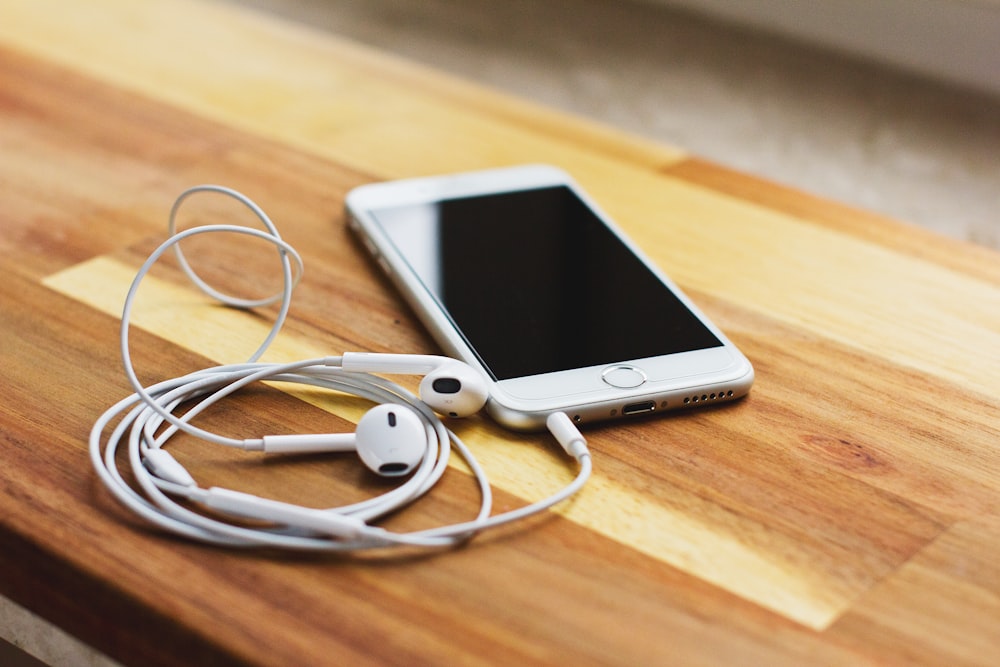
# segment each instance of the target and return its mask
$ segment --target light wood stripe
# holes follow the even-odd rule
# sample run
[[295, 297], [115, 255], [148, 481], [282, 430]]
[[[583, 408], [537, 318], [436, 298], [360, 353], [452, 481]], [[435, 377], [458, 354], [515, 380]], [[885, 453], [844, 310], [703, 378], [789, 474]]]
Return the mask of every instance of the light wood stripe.
[[[786, 557], [803, 551], [794, 536], [781, 534], [751, 518], [734, 514], [685, 490], [658, 488], [655, 500], [639, 489], [602, 476], [598, 457], [594, 479], [578, 499], [557, 509], [568, 519], [803, 624], [818, 629], [826, 627], [840, 615], [859, 592], [858, 585], [835, 576], [820, 559]], [[250, 355], [267, 333], [268, 324], [251, 315], [217, 305], [194, 290], [150, 275], [143, 283], [133, 315], [133, 324], [220, 363], [238, 362]], [[525, 499], [541, 497], [558, 489], [572, 475], [568, 464], [558, 458], [543, 436], [518, 436], [484, 423], [455, 426], [458, 433], [469, 443], [488, 472], [494, 485]], [[52, 275], [43, 281], [48, 287], [111, 315], [118, 316], [135, 269], [109, 257], [97, 257]], [[293, 335], [281, 335], [265, 358], [271, 361], [288, 361], [339, 353]], [[362, 413], [356, 404], [306, 390], [296, 396], [355, 423]]]
[[[134, 3], [127, 0], [99, 0], [85, 4], [16, 0], [6, 5], [0, 35], [5, 43], [111, 83], [263, 137], [271, 138], [314, 155], [335, 156], [339, 163], [372, 173], [395, 177], [487, 167], [529, 160], [579, 165], [606, 174], [631, 162], [659, 168], [684, 157], [682, 150], [649, 144], [601, 126], [506, 97], [384, 54], [294, 25], [224, 4], [193, 3], [183, 0]], [[118, 32], [114, 40], [92, 40], [109, 14], [136, 29]], [[185, 20], [193, 11], [203, 19], [194, 24]], [[422, 156], [418, 165], [411, 160], [414, 151]]]
[[[902, 254], [880, 244], [820, 226], [806, 225], [791, 215], [684, 182], [651, 178], [637, 179], [630, 186], [636, 197], [629, 197], [626, 183], [615, 183], [615, 191], [594, 184], [594, 193], [628, 229], [632, 237], [669, 275], [684, 286], [720, 296], [745, 308], [750, 308], [807, 331], [991, 396], [1000, 388], [1000, 367], [994, 351], [1000, 350], [1000, 296], [991, 283], [920, 258]], [[968, 294], [977, 307], [954, 301], [954, 294]], [[712, 265], [704, 265], [705, 248], [711, 247]]]

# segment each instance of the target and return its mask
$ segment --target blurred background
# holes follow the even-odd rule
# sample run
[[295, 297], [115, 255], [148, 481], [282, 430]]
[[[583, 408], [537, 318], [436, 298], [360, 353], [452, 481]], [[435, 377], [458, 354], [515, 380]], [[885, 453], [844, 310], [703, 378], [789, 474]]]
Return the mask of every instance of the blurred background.
[[828, 198], [921, 225], [956, 238], [1000, 248], [1000, 0], [543, 0], [231, 0], [426, 64], [461, 77], [663, 142], [716, 162]]

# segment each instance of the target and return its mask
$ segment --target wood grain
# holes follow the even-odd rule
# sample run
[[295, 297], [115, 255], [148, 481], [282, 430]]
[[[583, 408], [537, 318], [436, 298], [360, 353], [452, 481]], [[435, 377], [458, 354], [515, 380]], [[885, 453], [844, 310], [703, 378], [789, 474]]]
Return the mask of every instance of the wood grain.
[[[995, 253], [957, 243], [742, 175], [299, 28], [221, 4], [100, 0], [83, 7], [12, 1], [0, 26], [0, 264], [0, 357], [4, 370], [0, 416], [1, 592], [128, 664], [989, 664], [1000, 651], [1000, 581], [993, 556], [1000, 545], [1000, 400], [1000, 263]], [[589, 429], [596, 476], [581, 496], [547, 517], [431, 558], [393, 559], [292, 557], [209, 549], [163, 536], [136, 523], [96, 484], [86, 460], [86, 435], [97, 414], [128, 391], [117, 358], [117, 322], [124, 290], [141, 261], [164, 237], [169, 206], [183, 188], [206, 180], [231, 185], [257, 199], [306, 258], [306, 274], [272, 358], [295, 358], [355, 349], [434, 352], [432, 341], [344, 230], [341, 206], [347, 189], [367, 181], [529, 161], [548, 161], [566, 167], [752, 359], [759, 377], [750, 398], [731, 406]], [[270, 325], [273, 309], [241, 314], [206, 302], [167, 260], [144, 286], [132, 345], [142, 376], [151, 380], [246, 356]], [[185, 438], [175, 451], [199, 479], [315, 506], [345, 502], [383, 489], [347, 457], [256, 458], [228, 453]], [[482, 417], [455, 426], [487, 467], [501, 508], [516, 506], [559, 487], [573, 472], [546, 437], [508, 434]], [[347, 431], [365, 407], [357, 400], [262, 387], [204, 416], [211, 426], [231, 433]], [[221, 288], [259, 293], [274, 288], [272, 253], [230, 240], [190, 249], [201, 271]], [[476, 490], [462, 466], [454, 466], [426, 502], [388, 522], [412, 528], [467, 518]], [[206, 197], [184, 209], [185, 223], [247, 220], [240, 208]]]

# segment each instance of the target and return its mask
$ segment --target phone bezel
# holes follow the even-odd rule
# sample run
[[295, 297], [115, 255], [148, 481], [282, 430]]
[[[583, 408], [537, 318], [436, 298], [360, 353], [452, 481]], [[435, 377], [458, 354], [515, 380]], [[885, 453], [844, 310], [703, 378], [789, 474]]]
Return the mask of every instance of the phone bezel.
[[[753, 368], [747, 359], [699, 309], [619, 228], [563, 170], [546, 165], [531, 165], [518, 167], [361, 185], [350, 192], [345, 200], [348, 222], [445, 351], [480, 369], [491, 383], [488, 412], [502, 424], [519, 430], [542, 428], [547, 415], [555, 411], [565, 411], [578, 422], [624, 417], [630, 406], [650, 407], [640, 412], [653, 412], [735, 399], [746, 395], [753, 381]], [[408, 259], [384, 231], [371, 212], [380, 208], [426, 205], [445, 199], [515, 191], [550, 186], [568, 186], [659, 280], [721, 341], [723, 346], [642, 359], [623, 359], [613, 363], [503, 380], [493, 380], [474, 347], [409, 264]], [[609, 367], [623, 365], [636, 368], [647, 377], [639, 387], [611, 386], [602, 376]]]

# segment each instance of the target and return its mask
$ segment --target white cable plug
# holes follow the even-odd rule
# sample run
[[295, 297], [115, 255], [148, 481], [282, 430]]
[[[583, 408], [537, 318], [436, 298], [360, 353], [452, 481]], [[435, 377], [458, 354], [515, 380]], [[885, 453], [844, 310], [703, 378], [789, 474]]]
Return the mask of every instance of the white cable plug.
[[546, 420], [546, 425], [550, 432], [568, 454], [579, 462], [584, 456], [589, 457], [589, 451], [586, 444], [586, 440], [566, 413], [558, 412], [549, 415]]

